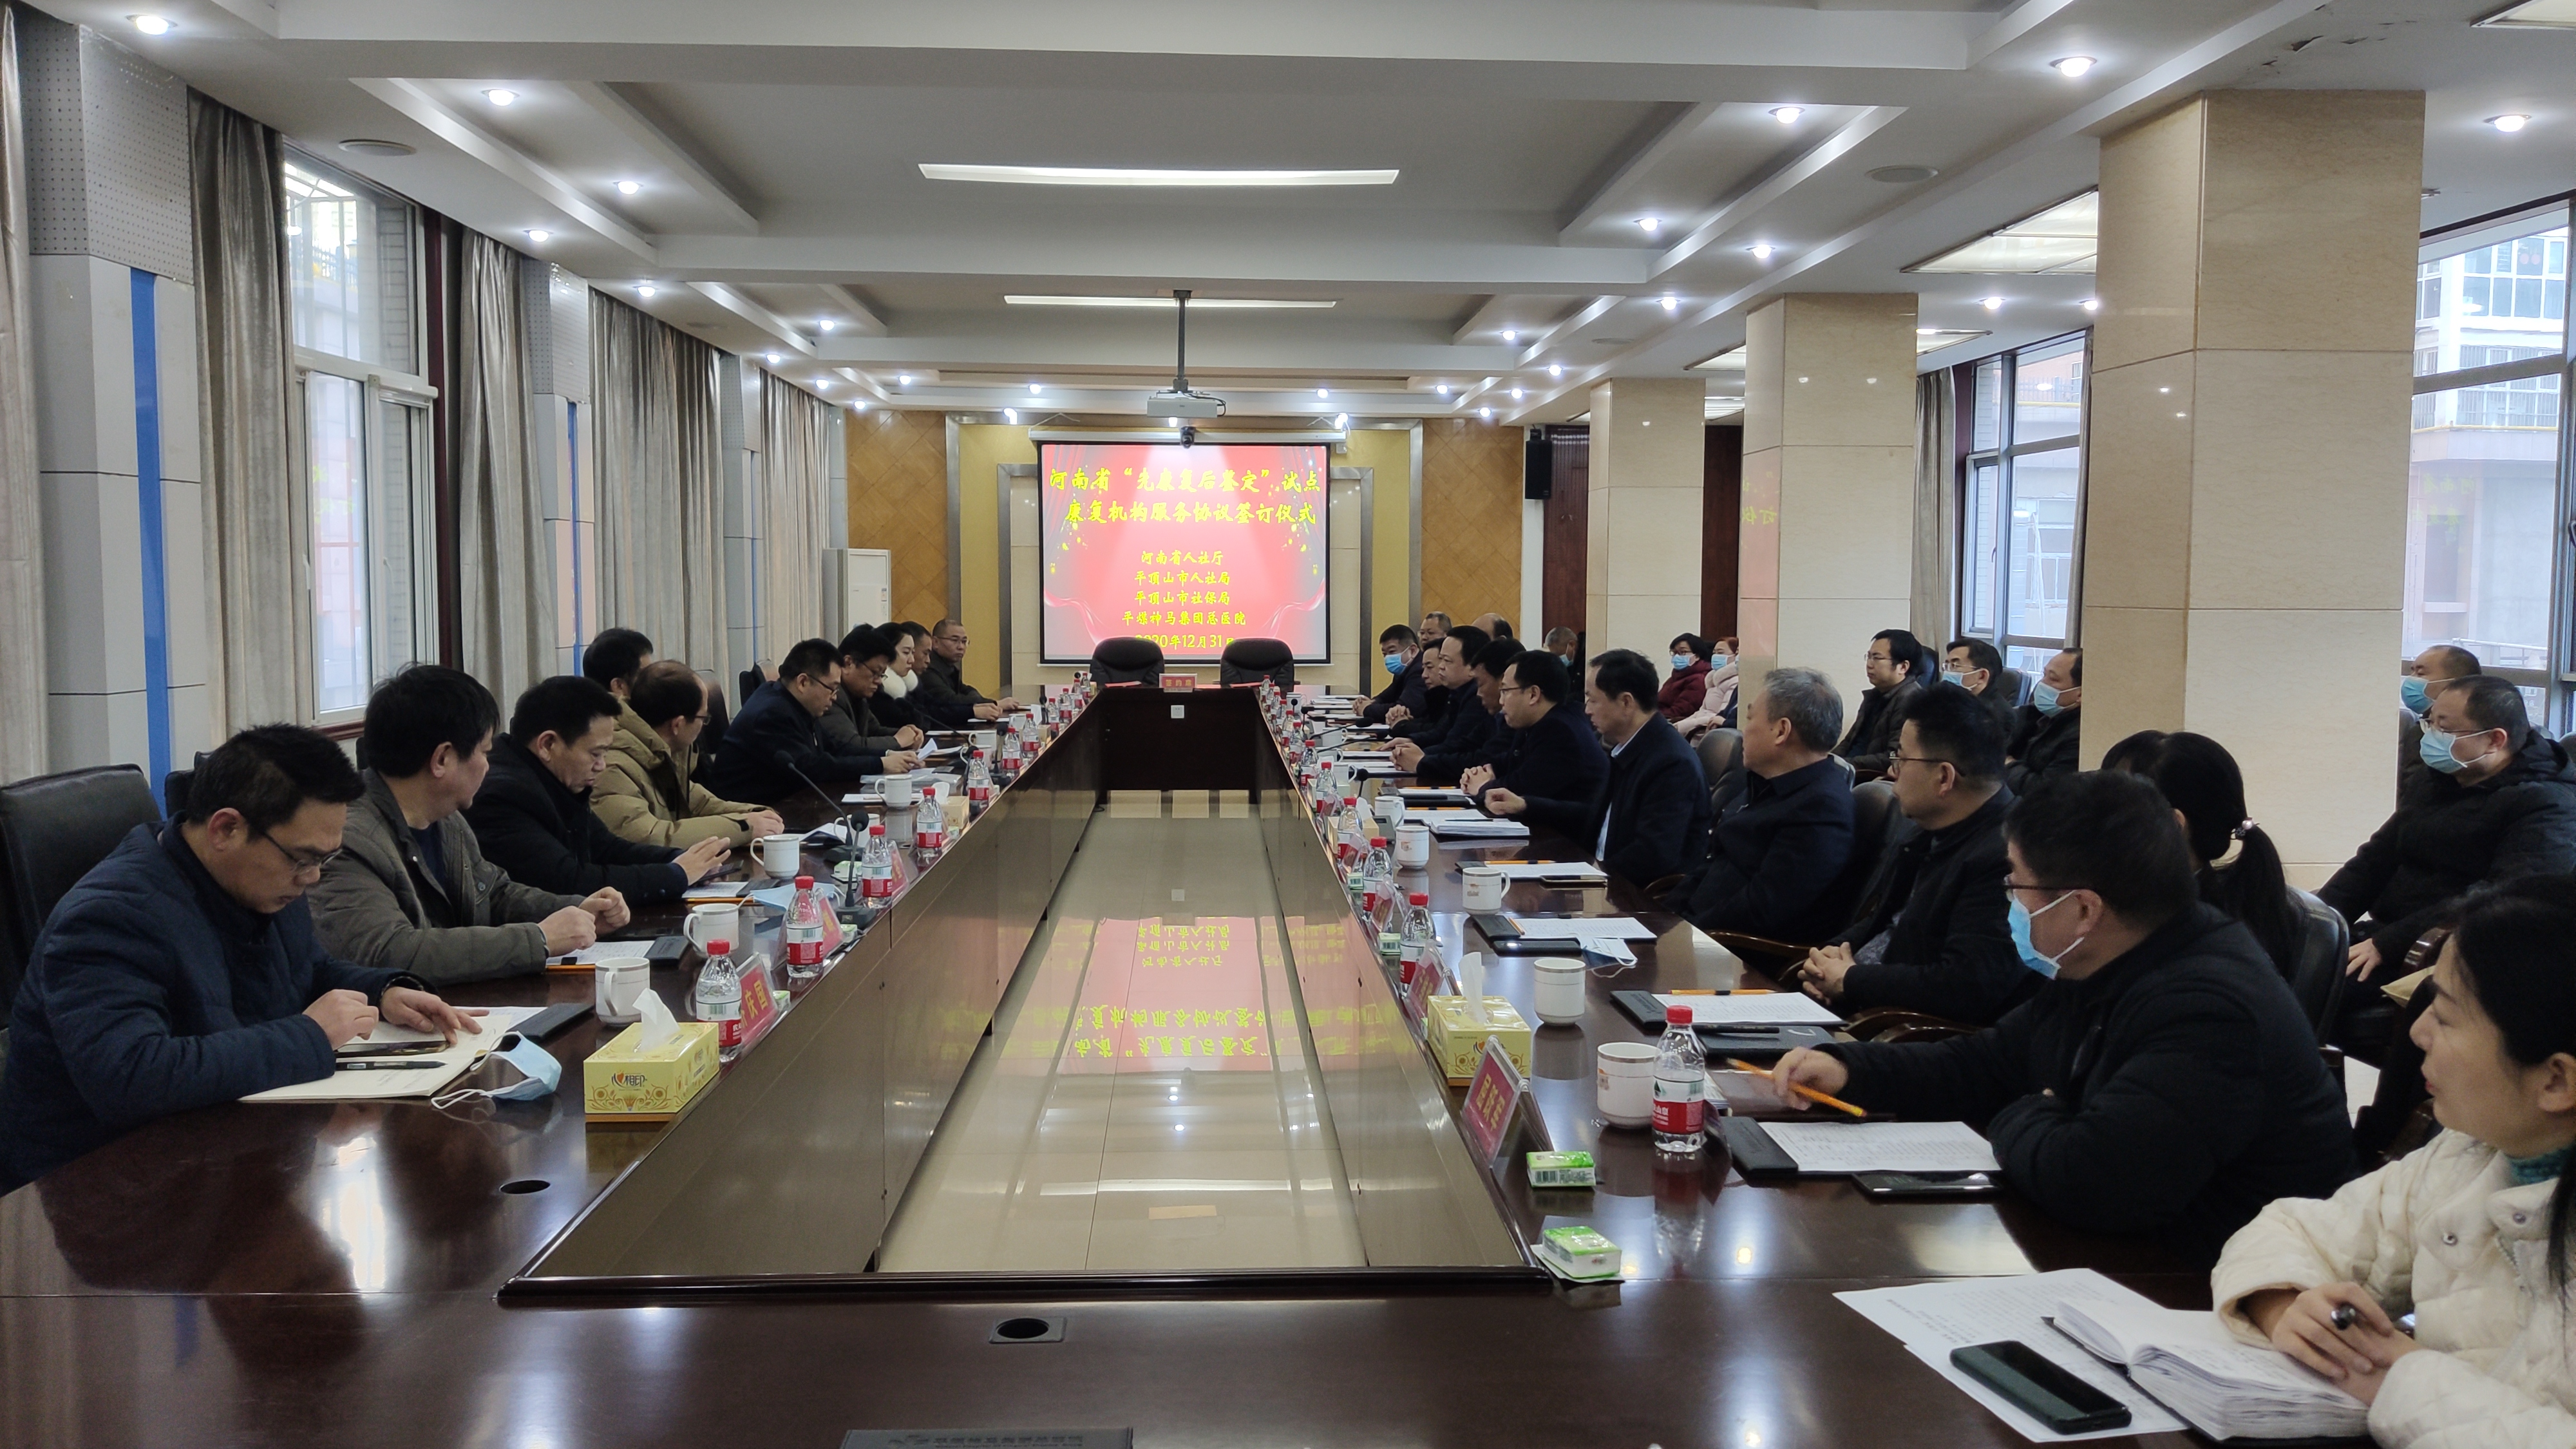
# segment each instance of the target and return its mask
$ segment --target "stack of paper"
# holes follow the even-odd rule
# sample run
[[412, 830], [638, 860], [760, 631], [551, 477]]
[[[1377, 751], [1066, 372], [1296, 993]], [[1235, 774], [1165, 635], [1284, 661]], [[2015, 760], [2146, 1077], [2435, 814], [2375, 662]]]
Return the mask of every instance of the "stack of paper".
[[[540, 1012], [540, 1007], [493, 1007], [474, 1019], [481, 1029], [438, 1052], [391, 1058], [347, 1058], [343, 1061], [399, 1062], [402, 1066], [340, 1067], [333, 1076], [254, 1093], [241, 1099], [246, 1102], [296, 1102], [424, 1097], [434, 1095], [466, 1072], [518, 1023]], [[439, 1040], [440, 1035], [380, 1022], [363, 1042], [369, 1046], [409, 1045]]]
[[[2073, 1439], [2181, 1432], [2185, 1425], [2127, 1378], [2099, 1362], [2051, 1327], [2048, 1319], [2072, 1302], [2149, 1301], [2090, 1268], [2015, 1277], [1958, 1279], [1901, 1287], [1837, 1293], [1837, 1298], [1904, 1343], [1908, 1351], [2033, 1442], [2061, 1442]], [[1952, 1349], [2006, 1340], [2020, 1342], [2130, 1407], [2133, 1421], [2126, 1427], [2076, 1435], [2055, 1433], [1949, 1362]]]
[[1962, 1122], [1891, 1122], [1865, 1123], [1793, 1122], [1764, 1124], [1765, 1133], [1795, 1162], [1801, 1175], [1832, 1175], [1865, 1172], [1939, 1173], [1944, 1172], [1998, 1172], [2000, 1168], [1987, 1141]]
[[1430, 825], [1437, 836], [1455, 839], [1525, 839], [1530, 833], [1527, 826], [1516, 820], [1492, 817], [1470, 808], [1454, 809], [1434, 809], [1408, 813], [1408, 819], [1419, 819]]
[[2368, 1407], [2280, 1351], [2240, 1343], [2225, 1330], [2213, 1312], [2164, 1309], [2146, 1301], [2078, 1296], [2057, 1306], [2055, 1326], [2105, 1362], [2128, 1368], [2135, 1383], [2213, 1439], [2365, 1437]]
[[1801, 992], [1747, 992], [1727, 995], [1656, 995], [1657, 1004], [1667, 1009], [1678, 1006], [1690, 1009], [1694, 1026], [1802, 1024], [1841, 1026], [1843, 1019]]
[[1607, 875], [1598, 868], [1584, 862], [1485, 862], [1481, 863], [1498, 871], [1508, 880], [1578, 881], [1584, 883], [1607, 884]]

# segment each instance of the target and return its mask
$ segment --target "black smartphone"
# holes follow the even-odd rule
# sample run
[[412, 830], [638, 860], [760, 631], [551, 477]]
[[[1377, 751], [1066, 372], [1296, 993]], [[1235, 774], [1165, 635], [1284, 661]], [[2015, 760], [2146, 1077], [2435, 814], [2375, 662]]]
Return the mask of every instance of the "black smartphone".
[[546, 1041], [593, 1012], [593, 1004], [584, 1002], [567, 1002], [551, 1005], [531, 1017], [521, 1020], [512, 1033], [540, 1042]]
[[1887, 1171], [1853, 1173], [1853, 1183], [1864, 1195], [1873, 1199], [1955, 1199], [1991, 1196], [1996, 1190], [1992, 1175], [1981, 1171], [1921, 1173]]
[[688, 937], [674, 934], [660, 936], [653, 940], [645, 952], [646, 960], [658, 965], [677, 964], [684, 958], [689, 945]]
[[2019, 1341], [2003, 1341], [1953, 1349], [1951, 1363], [2059, 1433], [2074, 1434], [2117, 1428], [2130, 1424], [2130, 1408]]

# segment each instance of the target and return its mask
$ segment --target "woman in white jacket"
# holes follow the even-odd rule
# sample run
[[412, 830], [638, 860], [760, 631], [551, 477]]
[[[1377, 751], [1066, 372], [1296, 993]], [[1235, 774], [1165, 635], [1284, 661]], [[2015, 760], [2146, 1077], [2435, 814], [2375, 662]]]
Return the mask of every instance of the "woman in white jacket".
[[[2276, 1200], [2230, 1240], [2212, 1277], [2221, 1318], [2240, 1339], [2277, 1346], [2368, 1404], [2372, 1438], [2390, 1449], [2576, 1445], [2576, 1343], [2569, 1338], [2571, 1255], [2576, 1253], [2576, 1189], [2569, 1185], [2570, 1144], [2576, 1144], [2576, 877], [2530, 878], [2470, 900], [2436, 962], [2436, 1000], [2413, 1029], [2442, 1134], [2423, 1148], [2347, 1185], [2330, 1199]], [[2412, 1337], [2392, 1319], [2413, 1312]]]

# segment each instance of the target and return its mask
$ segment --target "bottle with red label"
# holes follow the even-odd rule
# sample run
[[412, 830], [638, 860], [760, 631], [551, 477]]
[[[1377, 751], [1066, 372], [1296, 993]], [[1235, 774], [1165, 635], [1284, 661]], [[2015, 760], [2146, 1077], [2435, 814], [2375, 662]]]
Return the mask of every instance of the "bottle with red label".
[[810, 875], [797, 877], [789, 911], [781, 931], [789, 978], [799, 981], [808, 980], [820, 973], [829, 946], [832, 915]]
[[1704, 1145], [1707, 1077], [1705, 1058], [1693, 1026], [1693, 1009], [1688, 1005], [1672, 1005], [1667, 1008], [1667, 1030], [1659, 1043], [1652, 1097], [1653, 1127], [1657, 1152], [1672, 1155], [1687, 1155], [1699, 1153]]
[[1427, 956], [1436, 965], [1438, 949], [1435, 924], [1428, 909], [1427, 892], [1411, 892], [1401, 915], [1399, 943], [1399, 982], [1409, 986], [1423, 967]]
[[705, 956], [693, 992], [696, 1019], [717, 1023], [720, 1059], [731, 1062], [739, 1053], [743, 1044], [741, 976], [732, 958], [730, 940], [710, 940], [705, 949]]
[[861, 859], [861, 888], [863, 900], [880, 910], [894, 896], [897, 882], [892, 843], [888, 840], [884, 821], [879, 819], [870, 823]]

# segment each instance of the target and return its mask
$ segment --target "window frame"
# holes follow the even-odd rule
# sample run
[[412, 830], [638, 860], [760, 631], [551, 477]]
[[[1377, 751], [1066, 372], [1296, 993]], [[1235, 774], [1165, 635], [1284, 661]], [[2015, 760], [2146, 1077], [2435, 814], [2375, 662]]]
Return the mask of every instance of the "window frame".
[[[1957, 636], [1986, 639], [2004, 653], [2016, 648], [2051, 652], [2080, 646], [2089, 490], [2092, 360], [2090, 327], [2045, 338], [1952, 366], [1955, 405], [1953, 479], [1956, 531], [1952, 540], [1953, 584], [1951, 606]], [[2064, 638], [2012, 633], [2010, 513], [2016, 489], [2016, 464], [2024, 457], [2072, 450], [2075, 463], [2074, 499]], [[2084, 390], [2074, 431], [2025, 441], [2016, 438], [2018, 370], [2025, 356], [2061, 347], [2075, 341], [2082, 358]], [[1991, 521], [1996, 552], [1988, 582], [1991, 628], [1979, 628], [1971, 559], [1980, 523]], [[1993, 446], [1976, 447], [1976, 392], [1978, 371], [1990, 364], [1996, 367], [1996, 432]], [[1973, 481], [1978, 470], [1991, 464], [1995, 470], [1993, 518], [1982, 521], [1976, 508]]]

